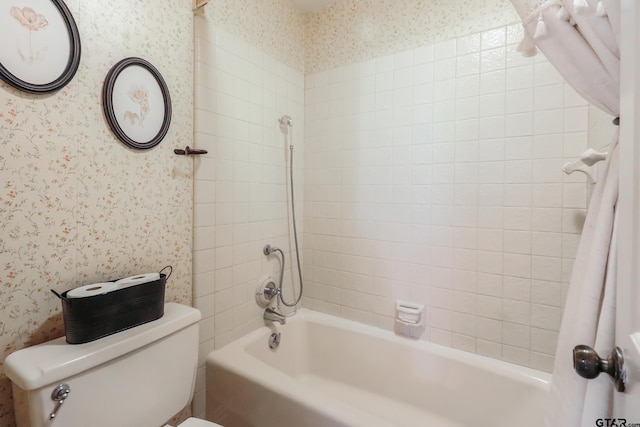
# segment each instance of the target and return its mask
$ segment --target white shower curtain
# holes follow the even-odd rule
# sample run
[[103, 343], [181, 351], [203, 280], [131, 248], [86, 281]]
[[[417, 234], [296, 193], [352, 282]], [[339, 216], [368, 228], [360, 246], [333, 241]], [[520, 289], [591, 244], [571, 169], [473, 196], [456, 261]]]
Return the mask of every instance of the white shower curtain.
[[[608, 355], [614, 345], [615, 328], [616, 252], [615, 226], [618, 191], [618, 154], [616, 133], [611, 144], [603, 176], [596, 185], [589, 207], [569, 287], [555, 360], [547, 425], [551, 427], [594, 426], [597, 418], [611, 418], [613, 390], [609, 381], [605, 376], [589, 381], [578, 376], [572, 368], [572, 350], [575, 345], [584, 344], [592, 346], [602, 355]], [[619, 50], [620, 0], [511, 0], [523, 22], [526, 35], [519, 48], [525, 54], [533, 53], [536, 46], [574, 88], [590, 102], [615, 117], [619, 117]]]

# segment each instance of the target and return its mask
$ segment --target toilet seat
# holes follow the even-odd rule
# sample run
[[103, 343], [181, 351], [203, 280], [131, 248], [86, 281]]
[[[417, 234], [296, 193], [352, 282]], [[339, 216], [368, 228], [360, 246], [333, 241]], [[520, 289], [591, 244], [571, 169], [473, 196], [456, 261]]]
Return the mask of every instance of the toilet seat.
[[[223, 427], [218, 424], [208, 421], [192, 417], [179, 424], [177, 427]], [[168, 425], [164, 427], [170, 427]]]

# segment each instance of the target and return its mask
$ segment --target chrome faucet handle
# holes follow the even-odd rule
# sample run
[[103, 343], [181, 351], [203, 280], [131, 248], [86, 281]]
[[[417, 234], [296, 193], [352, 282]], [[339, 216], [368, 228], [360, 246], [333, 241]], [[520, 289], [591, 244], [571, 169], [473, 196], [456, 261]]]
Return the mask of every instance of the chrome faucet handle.
[[264, 287], [263, 292], [264, 297], [268, 300], [270, 300], [275, 296], [279, 295], [281, 291], [276, 286], [274, 282], [270, 282]]

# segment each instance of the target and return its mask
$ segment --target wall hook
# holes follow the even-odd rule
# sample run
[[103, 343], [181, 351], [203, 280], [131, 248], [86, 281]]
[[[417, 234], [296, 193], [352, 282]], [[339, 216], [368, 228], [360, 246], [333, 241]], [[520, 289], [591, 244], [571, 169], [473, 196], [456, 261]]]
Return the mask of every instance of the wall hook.
[[599, 152], [590, 148], [582, 154], [578, 160], [564, 164], [562, 168], [566, 174], [570, 174], [575, 171], [581, 172], [585, 174], [589, 177], [589, 183], [594, 184], [597, 180], [597, 169], [593, 166], [597, 163], [606, 159], [608, 152]]
[[201, 155], [206, 154], [209, 152], [207, 150], [201, 149], [194, 149], [186, 145], [185, 149], [174, 149], [174, 153], [177, 155]]

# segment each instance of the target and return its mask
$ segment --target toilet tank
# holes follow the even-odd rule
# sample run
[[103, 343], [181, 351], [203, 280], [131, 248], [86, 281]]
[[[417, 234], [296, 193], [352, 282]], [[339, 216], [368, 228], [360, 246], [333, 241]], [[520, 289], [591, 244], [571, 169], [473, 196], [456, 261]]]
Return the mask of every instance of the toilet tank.
[[[182, 410], [192, 399], [198, 355], [198, 322], [201, 313], [193, 308], [168, 302], [163, 318], [86, 344], [72, 345], [66, 343], [64, 337], [12, 353], [4, 361], [5, 374], [13, 381], [14, 402], [18, 427], [158, 427]], [[50, 415], [56, 405], [51, 396], [53, 390], [62, 383], [67, 383], [71, 391], [51, 422]]]

